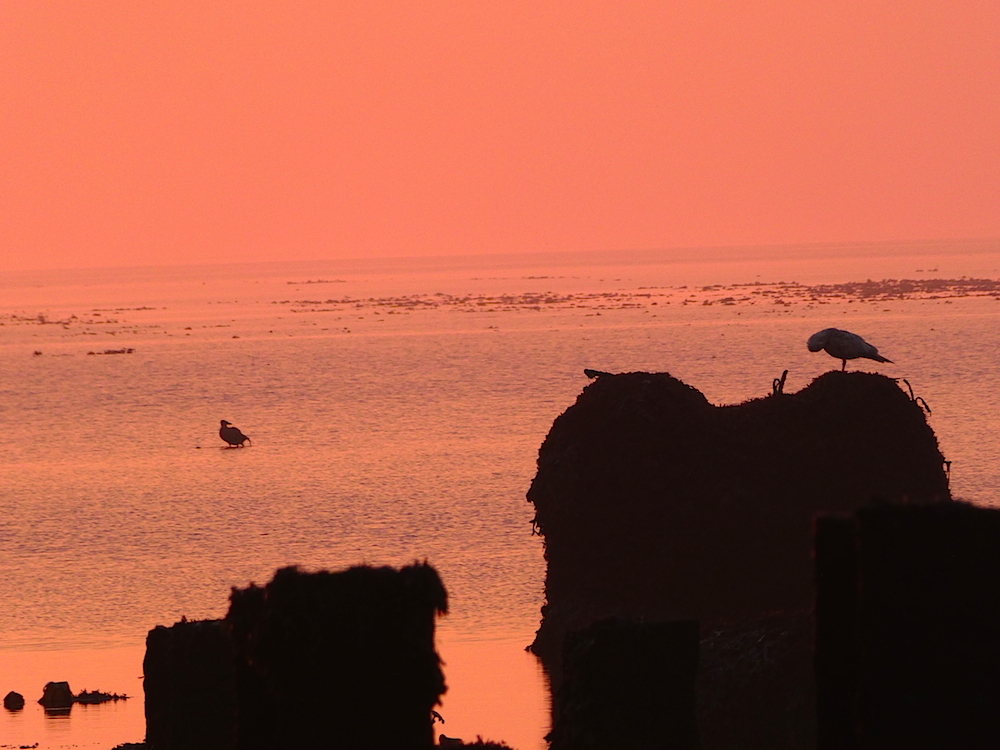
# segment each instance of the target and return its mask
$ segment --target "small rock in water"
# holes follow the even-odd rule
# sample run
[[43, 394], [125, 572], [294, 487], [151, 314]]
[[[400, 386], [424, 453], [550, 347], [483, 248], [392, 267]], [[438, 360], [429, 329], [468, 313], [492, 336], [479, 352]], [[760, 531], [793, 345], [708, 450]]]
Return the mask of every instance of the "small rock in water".
[[25, 702], [24, 696], [11, 690], [4, 698], [3, 701], [4, 708], [13, 711], [15, 711], [23, 709]]
[[74, 702], [74, 698], [69, 686], [68, 682], [63, 681], [61, 682], [49, 682], [44, 686], [43, 695], [38, 701], [44, 708], [49, 709], [70, 708]]

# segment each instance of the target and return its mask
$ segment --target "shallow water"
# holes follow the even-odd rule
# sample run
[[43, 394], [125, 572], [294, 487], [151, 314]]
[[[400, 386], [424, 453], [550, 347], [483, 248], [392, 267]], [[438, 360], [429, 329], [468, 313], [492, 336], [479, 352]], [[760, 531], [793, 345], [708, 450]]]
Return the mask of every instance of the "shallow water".
[[[565, 256], [360, 264], [317, 263], [22, 275], [0, 280], [0, 551], [0, 693], [18, 689], [30, 702], [24, 713], [0, 713], [0, 742], [100, 749], [142, 738], [141, 662], [144, 633], [156, 624], [225, 614], [230, 586], [267, 581], [276, 567], [339, 568], [360, 562], [398, 565], [425, 558], [437, 567], [449, 591], [451, 612], [438, 625], [449, 690], [441, 709], [449, 736], [501, 738], [520, 750], [542, 748], [547, 712], [543, 678], [524, 649], [537, 626], [544, 572], [540, 539], [531, 535], [532, 509], [524, 499], [547, 428], [587, 383], [581, 370], [666, 370], [703, 391], [716, 404], [769, 394], [772, 379], [789, 369], [786, 391], [797, 390], [839, 362], [805, 350], [805, 338], [820, 328], [837, 325], [863, 334], [896, 364], [853, 363], [849, 365], [907, 379], [934, 411], [928, 418], [952, 467], [954, 495], [988, 505], [997, 500], [1000, 414], [1000, 286], [968, 284], [961, 276], [1000, 279], [1000, 255], [992, 248], [958, 246], [899, 250], [861, 258], [844, 251], [817, 262], [781, 257], [758, 261], [663, 263], [652, 257]], [[46, 681], [65, 679], [74, 687], [139, 695], [125, 704], [74, 708], [69, 717], [47, 718], [34, 703]], [[948, 279], [929, 290], [820, 288], [868, 278]], [[224, 449], [215, 433], [224, 417], [252, 436], [252, 448]]]

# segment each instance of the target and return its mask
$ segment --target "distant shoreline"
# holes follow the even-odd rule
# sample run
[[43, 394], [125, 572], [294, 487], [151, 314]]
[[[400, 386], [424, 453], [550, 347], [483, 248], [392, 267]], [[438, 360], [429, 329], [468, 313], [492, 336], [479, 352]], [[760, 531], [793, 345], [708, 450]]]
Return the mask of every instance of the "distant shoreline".
[[301, 260], [190, 264], [182, 265], [92, 267], [26, 269], [22, 268], [1, 269], [0, 289], [43, 283], [53, 283], [58, 276], [73, 275], [79, 284], [98, 283], [112, 273], [118, 280], [127, 282], [158, 281], [179, 274], [188, 277], [193, 270], [207, 279], [239, 278], [294, 274], [306, 269], [320, 268], [328, 274], [377, 273], [433, 273], [488, 268], [494, 269], [556, 266], [653, 265], [770, 261], [799, 259], [806, 250], [811, 260], [879, 256], [958, 255], [1000, 253], [1000, 238], [956, 238], [952, 239], [863, 241], [695, 246], [601, 250], [533, 251], [490, 254], [390, 256], [367, 258], [318, 258]]

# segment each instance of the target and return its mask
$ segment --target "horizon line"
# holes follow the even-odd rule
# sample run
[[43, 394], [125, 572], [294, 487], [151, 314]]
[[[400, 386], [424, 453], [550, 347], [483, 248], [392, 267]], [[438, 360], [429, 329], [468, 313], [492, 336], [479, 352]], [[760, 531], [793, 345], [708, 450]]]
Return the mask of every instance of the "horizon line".
[[[688, 245], [644, 248], [621, 248], [610, 250], [561, 250], [447, 254], [356, 256], [340, 258], [318, 257], [281, 260], [258, 260], [178, 263], [172, 262], [120, 265], [79, 266], [0, 270], [3, 275], [14, 276], [74, 272], [135, 272], [198, 268], [207, 269], [221, 269], [237, 267], [272, 267], [323, 263], [350, 266], [412, 263], [431, 265], [445, 263], [464, 265], [474, 261], [490, 259], [507, 261], [556, 260], [562, 257], [574, 257], [578, 260], [611, 260], [615, 255], [614, 261], [625, 265], [752, 261], [786, 259], [788, 251], [798, 249], [826, 252], [814, 258], [851, 257], [860, 250], [897, 250], [892, 255], [927, 254], [929, 250], [958, 255], [961, 251], [977, 253], [1000, 249], [1000, 236], [908, 240], [881, 240], [733, 245]], [[751, 252], [758, 253], [745, 258], [719, 257], [720, 253]], [[674, 257], [655, 257], [670, 253]], [[946, 245], [961, 245], [949, 250]], [[985, 247], [996, 242], [996, 248]], [[760, 251], [771, 251], [764, 256]]]

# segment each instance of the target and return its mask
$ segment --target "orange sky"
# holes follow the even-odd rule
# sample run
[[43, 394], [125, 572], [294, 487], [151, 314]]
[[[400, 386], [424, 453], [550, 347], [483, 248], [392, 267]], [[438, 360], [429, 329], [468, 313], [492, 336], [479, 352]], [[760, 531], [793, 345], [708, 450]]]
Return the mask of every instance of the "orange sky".
[[310, 0], [282, 3], [170, 0], [6, 0], [0, 17], [0, 269], [353, 257], [1000, 236], [1000, 4], [993, 0], [745, 0], [413, 2]]

